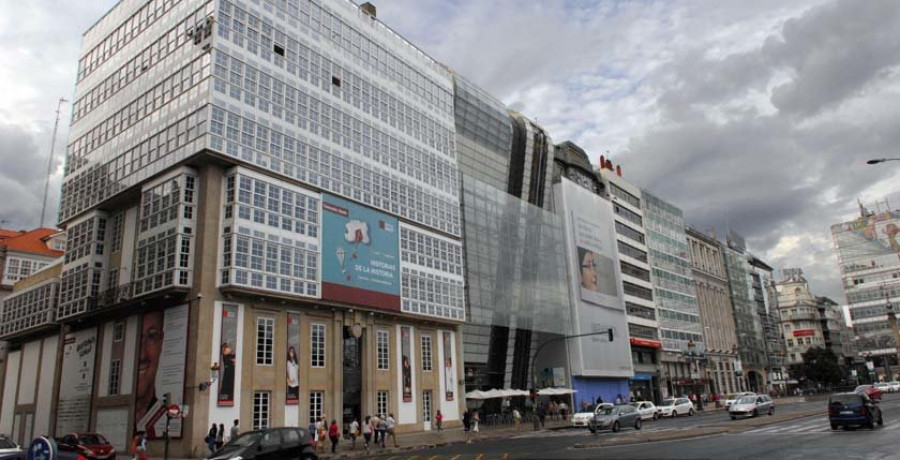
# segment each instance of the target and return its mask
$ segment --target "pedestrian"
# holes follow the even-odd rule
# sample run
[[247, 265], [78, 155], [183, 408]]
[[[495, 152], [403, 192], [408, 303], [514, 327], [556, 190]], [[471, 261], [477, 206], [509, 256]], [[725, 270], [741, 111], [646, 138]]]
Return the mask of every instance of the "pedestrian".
[[435, 417], [437, 431], [442, 431], [442, 426], [443, 416], [440, 410], [437, 410]]
[[334, 418], [329, 427], [328, 432], [328, 436], [331, 442], [331, 450], [332, 454], [336, 453], [336, 448], [340, 438], [340, 429]]
[[378, 446], [380, 443], [380, 441], [378, 429], [378, 425], [381, 417], [377, 414], [372, 417], [372, 429], [374, 441], [374, 445]]
[[473, 425], [472, 431], [477, 434], [479, 431], [480, 416], [478, 411], [474, 411], [474, 413], [472, 417]]
[[388, 424], [386, 419], [382, 413], [382, 417], [380, 417], [376, 426], [377, 436], [380, 441], [382, 448], [385, 448], [386, 441], [388, 428]]
[[312, 445], [315, 448], [317, 441], [317, 434], [316, 423], [312, 422], [311, 421], [308, 427], [308, 431]]
[[143, 457], [146, 458], [146, 438], [143, 431], [138, 431], [132, 439], [132, 443], [130, 447], [130, 451], [133, 460], [138, 460]]
[[222, 449], [220, 448], [224, 445], [224, 441], [225, 431], [224, 424], [219, 424], [219, 428], [218, 428], [215, 441], [216, 449], [217, 450]]
[[467, 408], [463, 414], [462, 420], [463, 422], [464, 431], [467, 432], [470, 430], [471, 422], [471, 415]]
[[598, 396], [596, 400], [596, 404], [603, 404], [603, 400], [602, 396]]
[[362, 428], [362, 433], [364, 441], [364, 445], [367, 455], [369, 452], [369, 448], [371, 441], [373, 429], [372, 423], [372, 419], [370, 416], [366, 416]]
[[316, 447], [317, 451], [324, 452], [325, 450], [325, 444], [327, 428], [327, 421], [323, 415], [316, 423], [317, 443]]
[[350, 425], [350, 435], [352, 443], [351, 446], [351, 450], [355, 450], [355, 446], [358, 435], [359, 435], [360, 425], [355, 416], [353, 419]]
[[564, 402], [563, 401], [560, 405], [560, 409], [562, 417], [564, 421], [567, 420], [569, 409], [568, 405]]
[[517, 432], [520, 430], [521, 417], [522, 418], [521, 414], [517, 408], [514, 408], [512, 412], [515, 428]]
[[623, 403], [622, 395], [620, 394], [618, 394], [615, 400], [615, 405], [622, 405]]
[[209, 450], [211, 454], [214, 454], [216, 449], [215, 448], [216, 438], [218, 431], [216, 424], [212, 422], [212, 425], [205, 440]]
[[235, 419], [233, 425], [230, 430], [230, 436], [229, 441], [235, 439], [239, 436], [240, 432], [239, 425], [239, 420]]
[[392, 413], [389, 413], [386, 420], [387, 428], [387, 433], [391, 438], [393, 442], [394, 447], [399, 447], [397, 442], [395, 430], [396, 424], [395, 420]]
[[546, 414], [546, 410], [545, 405], [541, 405], [540, 407], [539, 405], [538, 411], [537, 418], [541, 428], [543, 428], [545, 423]]

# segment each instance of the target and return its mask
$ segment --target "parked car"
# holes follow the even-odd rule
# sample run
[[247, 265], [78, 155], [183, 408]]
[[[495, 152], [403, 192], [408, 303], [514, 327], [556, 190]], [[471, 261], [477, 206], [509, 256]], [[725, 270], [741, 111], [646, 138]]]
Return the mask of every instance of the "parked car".
[[646, 401], [636, 401], [631, 403], [638, 411], [640, 415], [642, 420], [655, 420], [659, 419], [660, 415], [660, 411], [652, 402]]
[[730, 407], [735, 401], [744, 397], [749, 396], [754, 396], [757, 394], [753, 392], [739, 392], [737, 393], [729, 394], [726, 399], [725, 404], [726, 408]]
[[900, 381], [890, 381], [892, 382], [888, 382], [890, 386], [891, 390], [891, 392], [900, 392]]
[[881, 382], [883, 383], [875, 383], [874, 387], [879, 390], [883, 393], [891, 393], [893, 392], [892, 388], [890, 384], [886, 382]]
[[65, 458], [81, 456], [89, 460], [103, 460], [116, 458], [116, 450], [107, 440], [104, 436], [98, 433], [88, 432], [81, 433], [72, 433], [62, 437], [57, 440], [57, 444], [61, 458]]
[[24, 460], [26, 457], [26, 452], [14, 442], [10, 439], [4, 436], [0, 435], [0, 460]]
[[675, 417], [679, 415], [685, 415], [694, 416], [694, 409], [693, 404], [688, 398], [677, 398], [675, 399], [667, 399], [661, 402], [658, 407], [661, 417]]
[[836, 430], [840, 427], [857, 426], [867, 427], [873, 429], [876, 423], [880, 426], [883, 425], [883, 415], [877, 403], [864, 392], [854, 392], [850, 393], [841, 393], [830, 395], [828, 406], [828, 412], [830, 425], [832, 430]]
[[883, 395], [881, 390], [872, 385], [860, 385], [855, 388], [854, 392], [859, 393], [865, 394], [873, 399], [880, 400]]
[[745, 396], [730, 405], [728, 410], [731, 418], [733, 420], [739, 417], [755, 417], [762, 413], [766, 413], [770, 416], [774, 414], [774, 403], [770, 397], [766, 395], [754, 395], [752, 396]]
[[216, 451], [209, 460], [226, 460], [236, 458], [240, 458], [244, 460], [278, 460], [287, 458], [291, 459], [314, 460], [318, 458], [311, 443], [311, 439], [307, 430], [300, 428], [272, 428], [263, 430], [248, 431], [233, 439]]
[[609, 429], [617, 433], [622, 427], [633, 427], [637, 430], [641, 430], [642, 424], [641, 416], [636, 407], [631, 405], [618, 405], [604, 408], [591, 419], [588, 426], [592, 434], [600, 430]]
[[589, 405], [585, 411], [578, 412], [572, 415], [570, 423], [574, 427], [587, 427], [590, 421], [597, 413], [613, 406], [611, 403], [601, 403], [597, 405]]

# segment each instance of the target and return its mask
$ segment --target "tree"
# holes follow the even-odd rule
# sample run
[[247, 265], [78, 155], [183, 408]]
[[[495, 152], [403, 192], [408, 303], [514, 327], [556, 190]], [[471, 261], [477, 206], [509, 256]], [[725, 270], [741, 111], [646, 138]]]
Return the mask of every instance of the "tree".
[[838, 358], [830, 348], [814, 347], [802, 354], [803, 364], [791, 368], [792, 372], [798, 377], [803, 377], [809, 381], [826, 385], [840, 384], [843, 376], [838, 362]]

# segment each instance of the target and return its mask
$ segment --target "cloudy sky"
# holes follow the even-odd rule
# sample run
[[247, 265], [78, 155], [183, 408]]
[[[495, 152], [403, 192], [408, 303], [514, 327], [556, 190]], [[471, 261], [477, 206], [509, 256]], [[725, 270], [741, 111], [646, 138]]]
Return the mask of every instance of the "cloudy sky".
[[[417, 45], [548, 129], [555, 141], [571, 140], [584, 147], [594, 161], [608, 150], [629, 179], [684, 209], [688, 222], [700, 230], [716, 229], [721, 237], [730, 227], [745, 235], [751, 250], [778, 268], [803, 267], [816, 291], [842, 300], [839, 275], [828, 226], [854, 217], [857, 197], [869, 204], [887, 197], [895, 208], [899, 205], [900, 162], [867, 167], [866, 158], [900, 157], [900, 38], [900, 2], [892, 0], [734, 0], [648, 1], [376, 0], [379, 18]], [[111, 0], [30, 0], [26, 2], [0, 1], [0, 159], [0, 218], [6, 227], [30, 227], [38, 223], [44, 174], [57, 98], [71, 97], [81, 32], [115, 2]], [[67, 133], [68, 107], [64, 109], [56, 162], [61, 163]], [[51, 184], [51, 207], [55, 214], [59, 185], [59, 173]]]

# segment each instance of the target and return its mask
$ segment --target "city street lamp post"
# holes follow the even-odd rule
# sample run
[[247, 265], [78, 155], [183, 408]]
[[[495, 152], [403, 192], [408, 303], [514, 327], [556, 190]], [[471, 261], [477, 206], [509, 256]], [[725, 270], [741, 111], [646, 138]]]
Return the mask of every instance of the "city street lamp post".
[[557, 337], [551, 339], [545, 342], [538, 347], [533, 356], [531, 361], [533, 394], [536, 396], [537, 392], [537, 372], [535, 366], [536, 360], [543, 348], [547, 345], [554, 342], [576, 338], [599, 335], [604, 334], [608, 334], [609, 342], [612, 342], [614, 338], [613, 329], [609, 328], [610, 329], [587, 333]]

